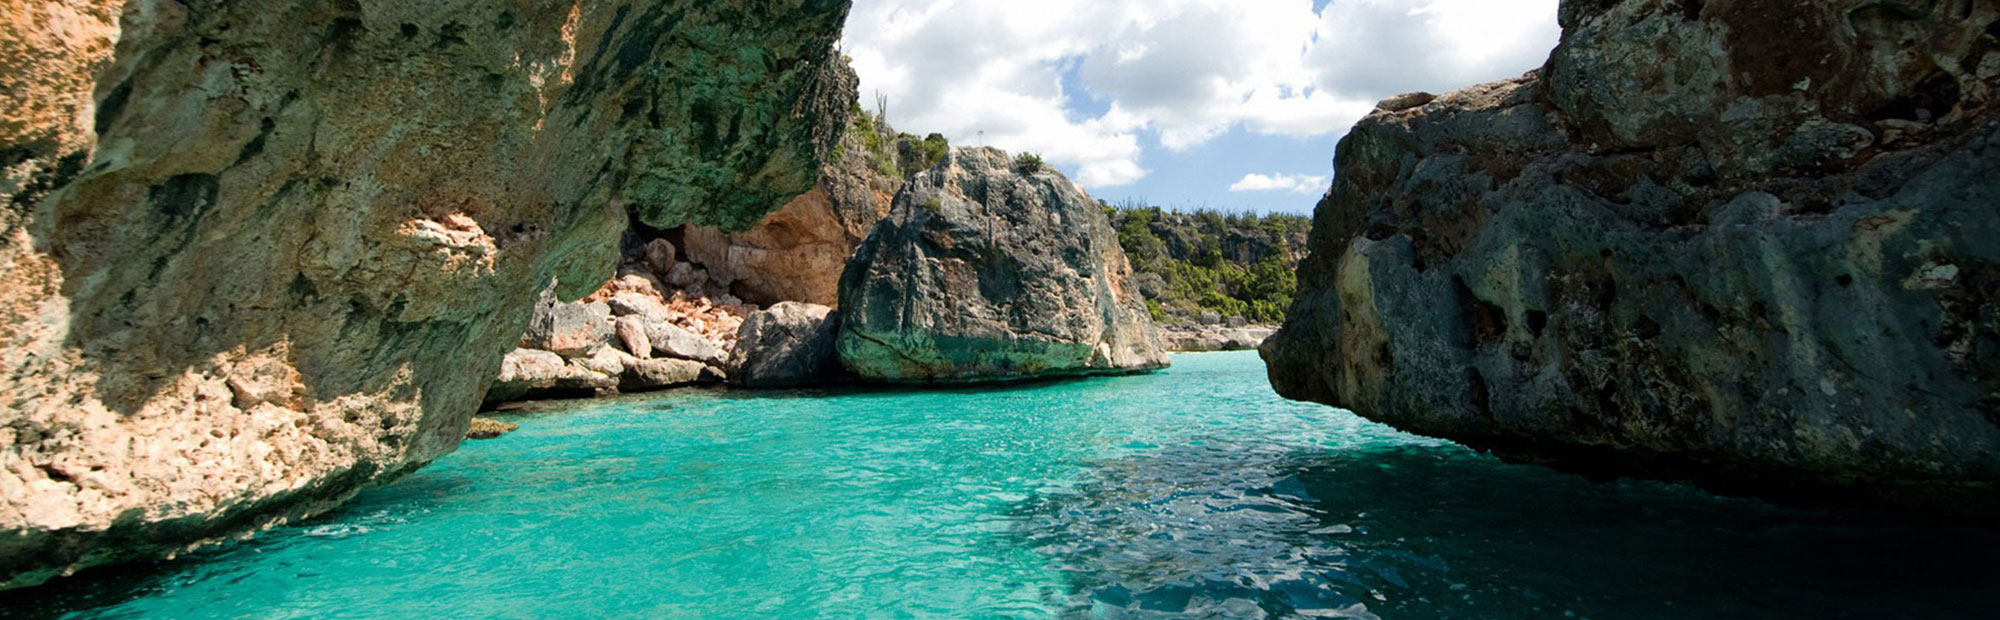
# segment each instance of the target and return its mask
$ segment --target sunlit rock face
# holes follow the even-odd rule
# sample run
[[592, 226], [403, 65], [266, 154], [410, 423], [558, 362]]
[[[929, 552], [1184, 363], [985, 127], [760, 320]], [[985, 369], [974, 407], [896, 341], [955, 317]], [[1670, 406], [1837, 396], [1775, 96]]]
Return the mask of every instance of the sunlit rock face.
[[1606, 473], [1688, 478], [1763, 494], [1795, 489], [1994, 514], [2000, 473], [2000, 185], [2000, 131], [1995, 112], [2000, 73], [2000, 6], [1989, 2], [1888, 3], [1840, 0], [1564, 1], [1562, 42], [1539, 73], [1436, 97], [1398, 97], [1362, 121], [1339, 147], [1334, 187], [1317, 209], [1312, 248], [1287, 325], [1263, 348], [1275, 386], [1286, 396], [1335, 404], [1415, 432], [1447, 437], [1514, 457]]
[[523, 332], [531, 303], [553, 277], [572, 300], [609, 278], [621, 233], [632, 218], [662, 228], [691, 223], [743, 228], [813, 186], [854, 98], [852, 75], [832, 52], [848, 3], [836, 0], [573, 3], [506, 0], [201, 2], [54, 0], [30, 3], [0, 21], [0, 167], [0, 508], [0, 588], [30, 585], [75, 568], [160, 554], [328, 509], [367, 484], [421, 465], [455, 447], [501, 359]]
[[836, 305], [838, 281], [847, 260], [877, 222], [887, 214], [894, 196], [904, 183], [901, 175], [880, 170], [862, 135], [873, 126], [845, 131], [835, 155], [823, 166], [819, 184], [748, 230], [732, 234], [713, 226], [689, 226], [682, 235], [688, 260], [701, 264], [715, 284], [746, 302], [767, 306], [790, 300], [820, 305]]
[[1060, 174], [1039, 165], [1025, 166], [993, 148], [958, 148], [929, 170], [915, 176], [897, 197], [888, 217], [881, 221], [848, 264], [840, 282], [840, 323], [837, 347], [843, 365], [866, 380], [919, 383], [998, 381], [1069, 375], [1142, 371], [1166, 367], [1168, 360], [1114, 231], [1097, 203]]

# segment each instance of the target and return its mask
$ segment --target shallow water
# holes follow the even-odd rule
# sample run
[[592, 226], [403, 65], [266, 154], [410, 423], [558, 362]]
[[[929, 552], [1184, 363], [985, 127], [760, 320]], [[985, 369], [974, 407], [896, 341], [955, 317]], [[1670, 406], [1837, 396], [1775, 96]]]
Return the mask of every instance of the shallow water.
[[1270, 392], [1255, 353], [1177, 355], [1173, 370], [1151, 375], [942, 392], [855, 390], [757, 394], [694, 392], [572, 404], [515, 419], [523, 428], [498, 440], [477, 442], [390, 486], [366, 492], [335, 514], [176, 561], [103, 571], [0, 597], [0, 616], [81, 618], [1006, 618], [1291, 617], [1376, 618], [2000, 618], [2000, 533], [1786, 508], [1659, 483], [1598, 484], [1532, 467], [1507, 465], [1445, 442], [1406, 435], [1331, 408], [1283, 401]]

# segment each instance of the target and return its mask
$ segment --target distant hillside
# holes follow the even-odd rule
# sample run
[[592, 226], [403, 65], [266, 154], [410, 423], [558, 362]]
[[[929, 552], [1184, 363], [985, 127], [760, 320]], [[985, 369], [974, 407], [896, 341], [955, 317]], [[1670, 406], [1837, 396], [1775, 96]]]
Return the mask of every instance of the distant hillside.
[[1296, 290], [1295, 270], [1305, 251], [1311, 220], [1305, 216], [1282, 214], [1229, 214], [1208, 210], [1180, 214], [1155, 207], [1103, 206], [1116, 230], [1156, 321], [1167, 323], [1199, 323], [1204, 313], [1212, 312], [1225, 319], [1239, 316], [1252, 323], [1281, 322]]

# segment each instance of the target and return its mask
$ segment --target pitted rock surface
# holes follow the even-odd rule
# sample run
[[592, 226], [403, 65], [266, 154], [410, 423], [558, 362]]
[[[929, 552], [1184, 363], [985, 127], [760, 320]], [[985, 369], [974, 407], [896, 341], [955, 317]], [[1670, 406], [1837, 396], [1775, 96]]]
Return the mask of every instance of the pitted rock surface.
[[1334, 404], [1414, 432], [1449, 438], [1516, 458], [1601, 473], [1690, 478], [1730, 489], [1777, 495], [1792, 489], [1996, 515], [2000, 478], [2000, 226], [1999, 5], [1987, 2], [1885, 3], [1856, 0], [1715, 0], [1696, 2], [1570, 0], [1562, 3], [1563, 40], [1543, 71], [1418, 102], [1401, 98], [1366, 117], [1340, 145], [1332, 190], [1317, 208], [1311, 255], [1300, 270], [1300, 292], [1283, 329], [1262, 347], [1275, 386], [1286, 396]]

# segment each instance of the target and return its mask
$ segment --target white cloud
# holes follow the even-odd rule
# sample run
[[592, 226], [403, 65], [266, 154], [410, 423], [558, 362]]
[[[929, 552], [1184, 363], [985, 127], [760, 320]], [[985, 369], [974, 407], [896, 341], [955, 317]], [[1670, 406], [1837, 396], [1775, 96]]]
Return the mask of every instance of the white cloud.
[[1284, 191], [1293, 193], [1310, 195], [1324, 191], [1329, 181], [1328, 177], [1281, 173], [1270, 175], [1251, 173], [1230, 186], [1228, 191], [1235, 192], [1268, 191]]
[[1319, 11], [1307, 0], [856, 0], [843, 45], [862, 77], [862, 98], [872, 105], [874, 92], [888, 95], [890, 123], [913, 132], [941, 131], [959, 144], [981, 143], [1016, 151], [1037, 151], [1050, 161], [1076, 170], [1079, 182], [1090, 188], [1135, 183], [1149, 173], [1140, 164], [1145, 143], [1177, 151], [1198, 147], [1234, 128], [1267, 135], [1308, 137], [1342, 133], [1386, 95], [1418, 89], [1438, 91], [1514, 75], [1539, 64], [1555, 41], [1555, 0], [1336, 0]]

